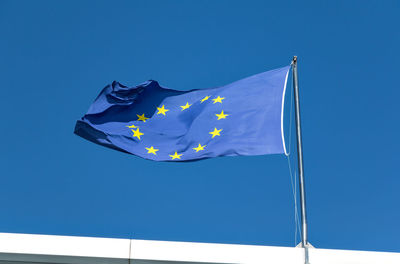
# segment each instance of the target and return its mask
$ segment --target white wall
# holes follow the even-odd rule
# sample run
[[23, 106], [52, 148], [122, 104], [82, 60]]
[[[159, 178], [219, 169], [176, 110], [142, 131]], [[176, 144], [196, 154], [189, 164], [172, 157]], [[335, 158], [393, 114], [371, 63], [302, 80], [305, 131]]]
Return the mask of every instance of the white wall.
[[[155, 264], [177, 262], [182, 263], [236, 263], [261, 264], [273, 263], [304, 264], [304, 249], [300, 248], [222, 244], [159, 241], [78, 237], [0, 233], [0, 264], [46, 263], [99, 264], [105, 263], [110, 264], [130, 263], [141, 264]], [[310, 248], [309, 253], [310, 264], [354, 264], [358, 263], [367, 264], [400, 264], [400, 253], [373, 252], [359, 251], [322, 249]]]

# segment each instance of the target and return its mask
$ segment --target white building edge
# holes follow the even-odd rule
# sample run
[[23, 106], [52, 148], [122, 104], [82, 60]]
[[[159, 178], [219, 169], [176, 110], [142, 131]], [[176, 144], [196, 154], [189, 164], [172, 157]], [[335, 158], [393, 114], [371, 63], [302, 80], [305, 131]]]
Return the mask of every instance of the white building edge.
[[[191, 263], [233, 263], [266, 264], [270, 263], [279, 264], [304, 264], [304, 248], [226, 244], [206, 243], [179, 242], [126, 239], [62, 236], [0, 233], [0, 264], [31, 264], [36, 263], [103, 264], [147, 264], [178, 263], [182, 264]], [[309, 248], [309, 264], [351, 264], [355, 263], [370, 264], [400, 264], [400, 253], [378, 252]]]

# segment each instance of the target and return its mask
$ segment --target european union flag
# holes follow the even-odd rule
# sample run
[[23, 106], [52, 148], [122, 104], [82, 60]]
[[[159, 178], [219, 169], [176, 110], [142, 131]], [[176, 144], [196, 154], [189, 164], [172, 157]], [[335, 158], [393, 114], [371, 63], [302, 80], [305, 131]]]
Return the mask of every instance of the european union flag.
[[75, 133], [80, 136], [95, 143], [144, 158], [157, 161], [187, 161], [222, 156], [230, 156], [275, 154], [286, 153], [283, 132], [283, 115], [284, 97], [288, 73], [290, 66], [258, 74], [221, 87], [186, 91], [180, 91], [162, 87], [155, 80], [148, 81], [135, 87], [127, 87], [115, 81], [110, 85], [105, 87], [84, 116], [76, 122]]

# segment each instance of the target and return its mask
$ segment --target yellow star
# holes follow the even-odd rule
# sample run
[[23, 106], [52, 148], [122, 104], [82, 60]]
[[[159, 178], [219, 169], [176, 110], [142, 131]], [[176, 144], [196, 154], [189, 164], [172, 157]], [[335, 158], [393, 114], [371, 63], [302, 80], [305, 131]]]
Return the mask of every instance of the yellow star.
[[131, 128], [138, 128], [134, 125], [129, 125], [126, 127]]
[[181, 159], [181, 156], [184, 154], [179, 154], [176, 152], [172, 155], [168, 155], [173, 159], [171, 160], [177, 159]]
[[180, 111], [182, 111], [189, 108], [189, 107], [192, 105], [187, 102], [186, 105], [182, 106], [179, 106], [183, 109]]
[[203, 146], [199, 143], [198, 147], [192, 149], [196, 150], [196, 152], [203, 150], [205, 150], [203, 149], [207, 146], [205, 145], [203, 145]]
[[150, 118], [145, 117], [145, 116], [144, 112], [142, 115], [138, 115], [137, 113], [138, 119], [137, 121], [140, 121], [147, 122], [145, 121]]
[[211, 97], [209, 96], [205, 96], [204, 98], [200, 100], [201, 102], [201, 103], [209, 99]]
[[218, 118], [218, 120], [222, 119], [226, 119], [226, 117], [230, 115], [226, 114], [224, 114], [224, 113], [223, 109], [220, 114], [216, 114], [216, 115]]
[[218, 103], [216, 102], [222, 103], [222, 100], [226, 98], [218, 96], [217, 98], [211, 100], [215, 101], [213, 103], [213, 104]]
[[152, 145], [150, 148], [145, 147], [147, 148], [145, 149], [149, 151], [146, 153], [151, 154], [149, 153], [156, 155], [156, 152], [160, 150], [159, 149], [155, 149]]
[[139, 128], [136, 129], [138, 130], [135, 130], [131, 129], [134, 134], [133, 133], [133, 137], [137, 137], [140, 141], [140, 136], [143, 135], [145, 135], [139, 131]]
[[220, 136], [220, 133], [222, 130], [223, 129], [217, 130], [217, 128], [215, 128], [214, 131], [208, 133], [211, 134], [212, 134], [212, 138], [214, 138], [216, 136]]
[[158, 112], [156, 113], [159, 114], [163, 114], [165, 116], [167, 111], [169, 111], [169, 109], [165, 109], [164, 105], [163, 104], [161, 108], [157, 107]]

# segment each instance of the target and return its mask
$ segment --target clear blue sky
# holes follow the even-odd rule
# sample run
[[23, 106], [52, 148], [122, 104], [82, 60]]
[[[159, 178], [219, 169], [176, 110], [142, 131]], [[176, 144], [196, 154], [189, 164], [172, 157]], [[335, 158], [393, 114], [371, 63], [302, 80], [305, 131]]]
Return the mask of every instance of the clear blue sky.
[[281, 1], [0, 1], [1, 136], [0, 232], [13, 232], [168, 240], [294, 246], [294, 207], [287, 159], [282, 155], [218, 158], [183, 164], [155, 163], [93, 144], [73, 134], [75, 120], [81, 117], [102, 88], [114, 79], [131, 86], [152, 78], [168, 87], [184, 90], [222, 85], [256, 73], [288, 65], [293, 55], [299, 55], [299, 74], [303, 123], [305, 167], [310, 240], [316, 247], [325, 248], [400, 251], [399, 168], [400, 159], [399, 120], [399, 17], [400, 5], [398, 1], [312, 1], [306, 3]]

